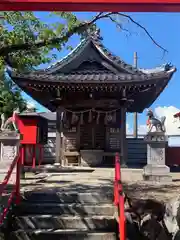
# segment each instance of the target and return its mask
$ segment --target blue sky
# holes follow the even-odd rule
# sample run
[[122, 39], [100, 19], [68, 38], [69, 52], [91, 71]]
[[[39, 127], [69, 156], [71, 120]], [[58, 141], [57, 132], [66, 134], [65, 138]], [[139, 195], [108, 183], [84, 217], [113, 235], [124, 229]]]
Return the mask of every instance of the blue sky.
[[[132, 34], [127, 36], [126, 32], [122, 32], [118, 31], [114, 24], [106, 20], [102, 20], [98, 22], [98, 26], [100, 27], [103, 38], [104, 45], [115, 54], [119, 56], [128, 63], [133, 64], [133, 53], [136, 51], [138, 54], [138, 67], [145, 68], [152, 68], [168, 62], [170, 62], [178, 68], [176, 69], [180, 69], [180, 30], [178, 26], [180, 21], [180, 13], [130, 13], [130, 15], [147, 29], [158, 43], [168, 50], [167, 54], [163, 55], [163, 51], [153, 44], [152, 42], [142, 30], [135, 25], [127, 22], [127, 20], [123, 19], [125, 28], [126, 26]], [[179, 96], [180, 86], [180, 80], [179, 82], [180, 74], [178, 70], [165, 90], [152, 106], [153, 109], [159, 107], [159, 106], [164, 107], [174, 106], [180, 109], [180, 100]], [[47, 18], [47, 13], [36, 12], [36, 15], [44, 21], [49, 22], [55, 21], [55, 19]], [[78, 13], [78, 16], [84, 19], [89, 19], [92, 15], [92, 13]], [[145, 114], [141, 114], [139, 117], [139, 124], [145, 124]], [[71, 41], [72, 45], [75, 46], [79, 43], [77, 38], [73, 38]], [[132, 115], [128, 115], [128, 121], [131, 126], [132, 124]], [[63, 52], [58, 54], [59, 59], [63, 56], [67, 54], [67, 52]], [[43, 111], [45, 110], [42, 106], [38, 106], [38, 111]]]

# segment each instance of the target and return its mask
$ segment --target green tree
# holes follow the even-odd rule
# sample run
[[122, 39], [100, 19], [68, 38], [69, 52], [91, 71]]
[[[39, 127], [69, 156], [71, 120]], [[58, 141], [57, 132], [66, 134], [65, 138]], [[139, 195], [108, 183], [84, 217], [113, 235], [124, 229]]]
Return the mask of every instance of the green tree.
[[[51, 58], [48, 56], [49, 50], [46, 46], [40, 49], [29, 49], [13, 51], [9, 53], [0, 54], [0, 114], [4, 113], [6, 117], [11, 116], [14, 109], [17, 108], [21, 111], [25, 110], [26, 106], [26, 102], [21, 95], [21, 91], [7, 76], [4, 71], [6, 66], [8, 65], [20, 71], [24, 71], [32, 69], [40, 64], [50, 62]], [[30, 12], [20, 13], [22, 12], [1, 12], [0, 29], [0, 46], [7, 47], [28, 42], [29, 44], [33, 44], [37, 40], [42, 39], [44, 40], [48, 37], [53, 37], [53, 31], [47, 26], [43, 23]]]
[[121, 13], [97, 13], [89, 20], [83, 21], [77, 18], [75, 14], [67, 12], [55, 12], [48, 15], [51, 17], [55, 16], [56, 22], [47, 25], [35, 16], [33, 12], [0, 12], [0, 113], [4, 112], [7, 116], [11, 115], [12, 111], [15, 107], [19, 107], [20, 110], [23, 110], [25, 106], [25, 101], [22, 99], [20, 91], [11, 81], [7, 79], [4, 73], [5, 67], [8, 65], [20, 71], [32, 70], [41, 64], [50, 62], [57, 56], [52, 53], [53, 48], [61, 52], [65, 47], [69, 48], [68, 41], [75, 33], [82, 37], [86, 34], [88, 29], [95, 30], [97, 21], [104, 19], [107, 19], [117, 26], [117, 28], [127, 33], [129, 30], [124, 28], [123, 19], [124, 18], [142, 29], [153, 42], [156, 45], [165, 51], [167, 51], [159, 45], [145, 28], [128, 15]]
[[17, 88], [12, 82], [12, 81], [6, 79], [4, 83], [1, 85], [0, 90], [0, 112], [1, 114], [4, 113], [6, 118], [12, 116], [13, 110], [18, 109], [20, 110], [20, 112], [26, 109], [26, 103], [24, 99], [22, 98], [20, 89]]

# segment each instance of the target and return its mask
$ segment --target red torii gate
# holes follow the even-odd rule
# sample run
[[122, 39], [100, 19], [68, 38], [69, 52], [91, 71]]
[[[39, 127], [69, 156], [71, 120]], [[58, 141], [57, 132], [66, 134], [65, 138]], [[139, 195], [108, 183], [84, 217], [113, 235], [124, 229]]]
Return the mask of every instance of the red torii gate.
[[119, 11], [124, 12], [180, 12], [180, 0], [0, 0], [0, 11], [72, 11], [79, 11], [110, 12], [108, 11], [115, 12]]
[[[115, 12], [119, 12], [117, 11], [126, 12], [180, 12], [180, 0], [0, 0], [0, 11], [71, 11], [69, 12], [77, 11], [110, 12], [108, 11]], [[121, 211], [119, 217], [119, 228], [120, 236], [119, 236], [121, 240], [126, 240], [125, 231], [125, 227], [124, 204], [124, 198], [123, 193], [121, 187], [120, 175], [118, 179], [116, 173], [120, 174], [120, 161], [117, 156], [116, 162], [115, 173], [115, 203]]]

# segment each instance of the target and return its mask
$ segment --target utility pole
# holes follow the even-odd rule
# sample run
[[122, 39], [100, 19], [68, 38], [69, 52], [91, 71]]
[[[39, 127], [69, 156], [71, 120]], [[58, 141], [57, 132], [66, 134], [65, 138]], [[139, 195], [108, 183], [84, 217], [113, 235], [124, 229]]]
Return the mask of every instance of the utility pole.
[[[133, 137], [136, 138], [138, 137], [138, 116], [137, 112], [134, 113], [133, 126]], [[137, 52], [134, 52], [134, 67], [137, 68], [137, 63], [138, 57], [137, 56]]]

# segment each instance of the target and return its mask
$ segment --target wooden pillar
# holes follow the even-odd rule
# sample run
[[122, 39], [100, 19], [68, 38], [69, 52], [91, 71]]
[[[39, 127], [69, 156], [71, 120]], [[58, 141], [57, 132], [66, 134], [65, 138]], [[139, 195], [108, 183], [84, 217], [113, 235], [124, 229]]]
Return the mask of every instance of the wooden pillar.
[[64, 152], [63, 135], [63, 120], [62, 122], [63, 118], [64, 110], [62, 107], [58, 107], [56, 111], [56, 163], [62, 165], [64, 165]]
[[[137, 112], [134, 113], [134, 117], [133, 124], [134, 122], [133, 130], [133, 134], [134, 138], [137, 138], [138, 136], [138, 116]], [[134, 67], [137, 68], [137, 61], [138, 59], [137, 52], [134, 52]]]
[[127, 167], [127, 148], [126, 133], [126, 108], [122, 106], [121, 109], [121, 132], [120, 130], [121, 138], [121, 165], [123, 167]]
[[133, 137], [136, 138], [138, 137], [138, 115], [136, 111], [134, 114], [134, 119], [133, 123], [134, 121], [133, 132]]

